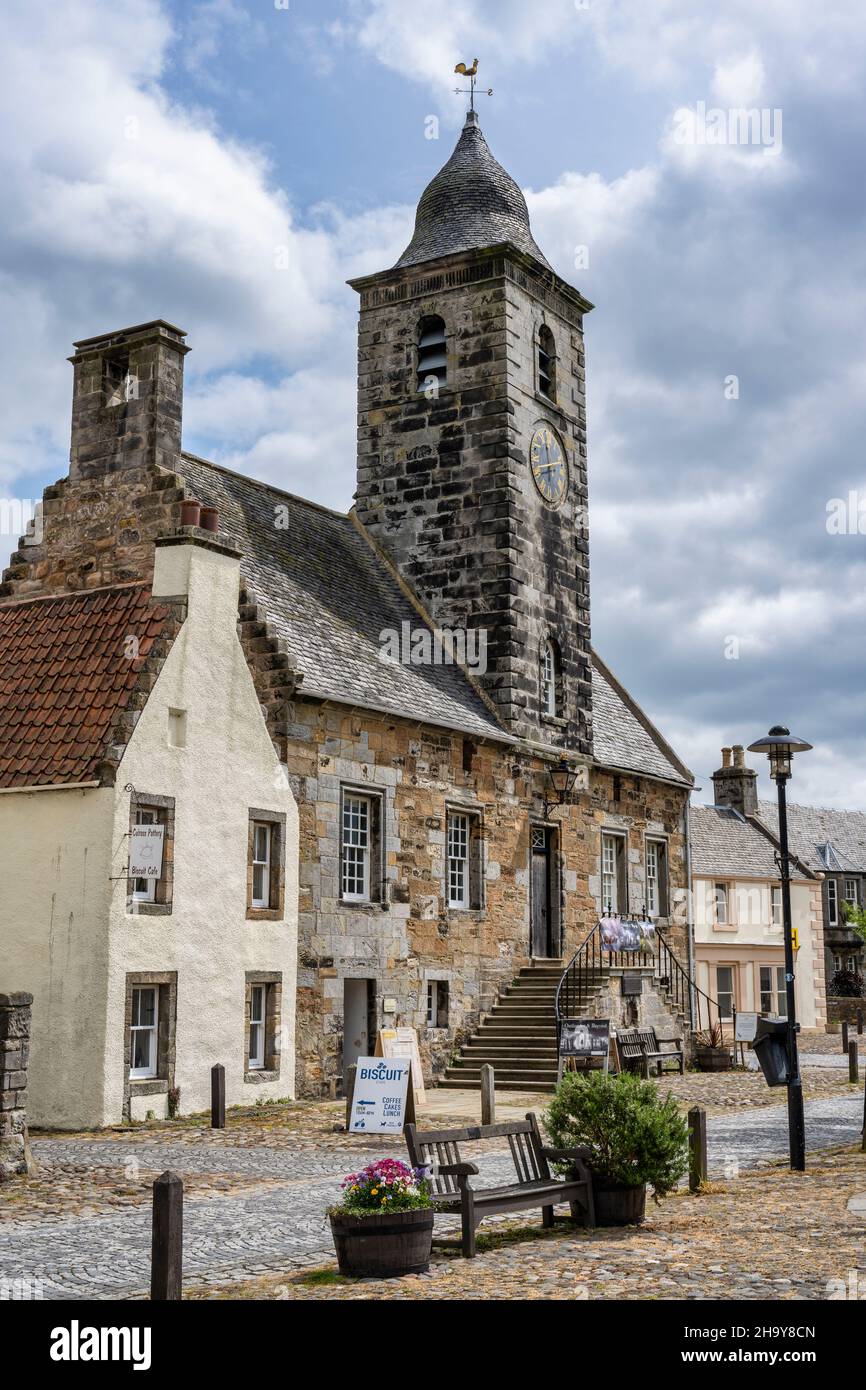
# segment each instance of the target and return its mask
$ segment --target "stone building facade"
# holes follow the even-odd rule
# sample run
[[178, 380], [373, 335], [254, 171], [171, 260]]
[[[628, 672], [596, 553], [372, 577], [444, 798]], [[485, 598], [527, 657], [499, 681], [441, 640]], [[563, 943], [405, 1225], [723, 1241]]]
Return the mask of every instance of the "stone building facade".
[[[692, 775], [590, 646], [583, 316], [592, 306], [551, 270], [532, 238], [525, 202], [470, 120], [453, 157], [420, 200], [414, 240], [395, 268], [353, 283], [360, 293], [358, 493], [349, 515], [331, 511], [183, 452], [180, 437], [185, 334], [161, 320], [76, 344], [71, 476], [46, 490], [42, 536], [25, 537], [3, 578], [0, 605], [130, 583], [152, 584], [157, 548], [181, 527], [184, 501], [215, 507], [220, 529], [208, 542], [238, 557], [237, 635], [259, 708], [244, 721], [263, 716], [274, 757], [274, 794], [282, 777], [298, 814], [296, 1088], [301, 1095], [336, 1094], [351, 1061], [373, 1045], [377, 1028], [396, 1023], [417, 1027], [427, 1079], [436, 1076], [519, 970], [533, 960], [567, 961], [606, 908], [654, 915], [685, 968], [688, 958], [686, 811]], [[487, 666], [447, 649], [420, 660], [385, 654], [386, 634], [433, 637], [440, 628], [487, 636]], [[563, 759], [576, 782], [563, 805], [555, 795], [551, 775]]]

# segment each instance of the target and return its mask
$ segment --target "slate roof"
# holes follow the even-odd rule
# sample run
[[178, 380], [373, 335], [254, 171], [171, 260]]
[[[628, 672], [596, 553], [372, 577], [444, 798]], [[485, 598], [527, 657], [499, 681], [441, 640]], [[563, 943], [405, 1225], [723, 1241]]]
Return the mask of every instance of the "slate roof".
[[690, 840], [692, 873], [697, 876], [778, 879], [779, 873], [774, 856], [776, 845], [759, 828], [732, 809], [718, 806], [693, 806], [690, 810]]
[[[0, 606], [0, 787], [55, 785], [98, 780], [97, 766], [103, 758], [114, 719], [125, 709], [144, 662], [169, 617], [169, 609], [151, 601], [148, 586], [132, 584], [49, 598], [37, 598]], [[131, 661], [126, 654], [126, 638], [131, 635], [138, 637], [138, 657]]]
[[547, 262], [532, 236], [526, 202], [518, 185], [494, 158], [478, 125], [477, 114], [471, 111], [451, 157], [426, 187], [418, 203], [414, 233], [411, 242], [396, 263], [396, 267], [407, 266], [470, 249], [483, 248], [509, 242], [547, 266]]
[[[240, 546], [242, 583], [261, 606], [303, 678], [302, 694], [381, 710], [497, 740], [513, 741], [458, 666], [395, 666], [379, 661], [380, 634], [385, 627], [399, 630], [402, 622], [419, 625], [419, 613], [351, 518], [186, 453], [179, 465], [195, 496], [220, 508], [220, 532]], [[600, 660], [594, 656], [593, 683], [596, 759], [608, 765], [686, 785], [693, 779], [655, 729]], [[273, 524], [279, 508], [281, 527]]]
[[592, 678], [594, 754], [598, 761], [615, 768], [647, 774], [687, 786], [693, 783], [692, 775], [679, 760], [652, 723], [632, 699], [598, 656], [594, 652]]
[[[788, 803], [789, 842], [792, 850], [812, 869], [824, 872], [829, 867], [821, 851], [825, 846], [830, 845], [840, 866], [840, 871], [866, 872], [866, 812], [804, 806]], [[776, 834], [778, 827], [778, 809], [775, 801], [759, 801], [759, 817]]]

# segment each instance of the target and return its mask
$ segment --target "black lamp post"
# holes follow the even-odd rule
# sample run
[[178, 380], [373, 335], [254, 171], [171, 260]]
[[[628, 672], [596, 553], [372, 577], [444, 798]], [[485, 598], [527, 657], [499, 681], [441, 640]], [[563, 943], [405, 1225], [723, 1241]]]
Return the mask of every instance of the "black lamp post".
[[544, 808], [545, 819], [549, 818], [551, 810], [566, 802], [575, 784], [578, 774], [578, 769], [566, 759], [563, 755], [557, 763], [550, 768], [548, 774], [550, 782], [556, 795], [556, 800], [548, 801], [545, 797]]
[[767, 753], [770, 764], [770, 776], [777, 784], [780, 852], [779, 858], [782, 894], [787, 1007], [787, 1082], [790, 1165], [793, 1170], [805, 1172], [805, 1126], [802, 1084], [798, 1060], [793, 939], [790, 888], [790, 871], [786, 795], [786, 784], [791, 775], [791, 764], [794, 753], [809, 751], [813, 746], [793, 736], [785, 726], [773, 726], [766, 737], [749, 745], [749, 751]]

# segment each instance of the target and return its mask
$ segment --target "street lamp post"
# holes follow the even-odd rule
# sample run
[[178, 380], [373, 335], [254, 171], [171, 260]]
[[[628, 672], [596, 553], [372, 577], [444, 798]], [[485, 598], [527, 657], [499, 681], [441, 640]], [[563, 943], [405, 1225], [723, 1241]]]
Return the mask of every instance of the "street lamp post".
[[770, 764], [770, 775], [777, 785], [780, 852], [779, 858], [782, 896], [787, 1008], [787, 1086], [790, 1164], [792, 1170], [805, 1171], [805, 1124], [802, 1085], [798, 1058], [793, 937], [790, 890], [790, 871], [787, 817], [786, 786], [791, 774], [791, 763], [794, 752], [810, 751], [812, 745], [792, 736], [784, 726], [773, 726], [766, 737], [748, 746], [750, 752], [767, 752]]

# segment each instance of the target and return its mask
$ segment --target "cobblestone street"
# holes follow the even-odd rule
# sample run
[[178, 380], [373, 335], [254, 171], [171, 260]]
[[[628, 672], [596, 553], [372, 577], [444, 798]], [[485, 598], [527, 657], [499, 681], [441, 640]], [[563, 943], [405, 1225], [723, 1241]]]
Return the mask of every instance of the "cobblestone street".
[[[87, 1136], [38, 1136], [33, 1139], [39, 1174], [5, 1184], [0, 1195], [0, 1280], [41, 1279], [45, 1298], [115, 1298], [146, 1293], [149, 1271], [150, 1185], [155, 1176], [169, 1167], [184, 1176], [185, 1271], [186, 1290], [225, 1287], [269, 1276], [270, 1282], [335, 1261], [324, 1209], [338, 1196], [340, 1176], [387, 1153], [404, 1158], [400, 1142], [364, 1139], [363, 1147], [338, 1130], [341, 1107], [331, 1103], [264, 1108], [230, 1115], [227, 1129], [215, 1132], [188, 1121]], [[694, 1073], [670, 1080], [683, 1107], [696, 1102], [708, 1105], [710, 1171], [715, 1184], [725, 1182], [728, 1195], [748, 1183], [753, 1203], [764, 1191], [762, 1184], [784, 1182], [768, 1165], [786, 1155], [787, 1123], [784, 1105], [754, 1103], [769, 1096], [762, 1080], [748, 1073], [706, 1078]], [[837, 1079], [830, 1094], [825, 1070], [816, 1083], [818, 1093], [806, 1103], [810, 1151], [850, 1145], [859, 1139], [863, 1094]], [[614, 1245], [619, 1256], [633, 1248], [647, 1258], [644, 1245], [671, 1213], [684, 1210], [678, 1195], [657, 1208], [648, 1206], [649, 1225], [639, 1232], [571, 1236], [594, 1262], [596, 1246]], [[423, 1119], [432, 1124], [477, 1122], [477, 1094], [431, 1092]], [[512, 1160], [494, 1142], [479, 1159], [481, 1185], [509, 1179]], [[547, 1098], [519, 1094], [500, 1104], [498, 1119], [513, 1118], [531, 1108], [541, 1109]], [[497, 1256], [511, 1267], [519, 1256], [527, 1269], [540, 1250], [555, 1246], [521, 1242]], [[454, 1262], [443, 1256], [454, 1288], [463, 1288], [467, 1273], [454, 1274]], [[862, 1188], [866, 1188], [866, 1160], [850, 1159]], [[516, 1223], [508, 1219], [486, 1225], [487, 1231], [514, 1231]]]

